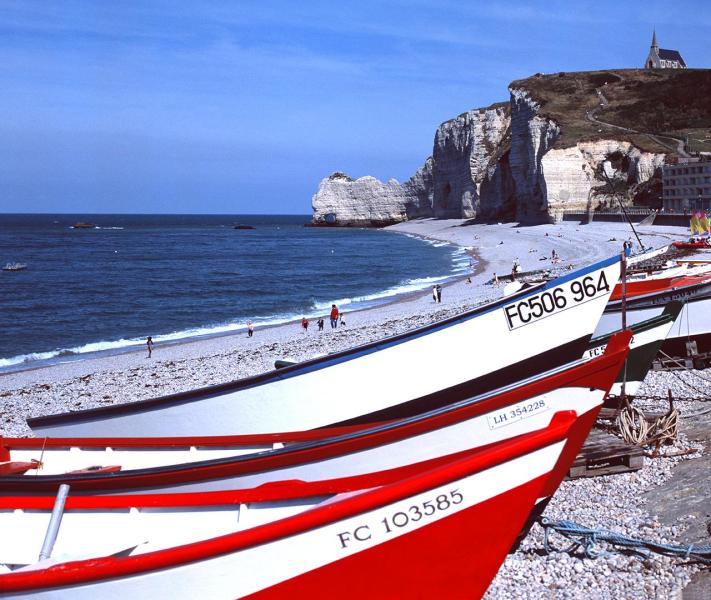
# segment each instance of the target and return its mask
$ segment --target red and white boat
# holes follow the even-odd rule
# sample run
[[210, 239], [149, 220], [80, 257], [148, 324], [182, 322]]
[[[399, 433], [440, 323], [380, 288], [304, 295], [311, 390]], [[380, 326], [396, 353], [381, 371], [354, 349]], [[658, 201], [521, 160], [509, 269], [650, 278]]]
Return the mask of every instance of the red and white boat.
[[707, 238], [703, 239], [693, 239], [686, 241], [676, 241], [672, 242], [672, 246], [678, 249], [707, 249], [711, 248], [711, 241]]
[[[674, 323], [661, 349], [665, 353], [671, 356], [686, 356], [686, 343], [691, 340], [696, 341], [699, 353], [711, 351], [711, 273], [706, 269], [696, 274], [668, 278], [656, 277], [627, 283], [626, 303], [626, 321], [628, 325], [633, 325], [660, 315], [669, 301], [679, 301], [685, 304]], [[619, 284], [615, 289], [608, 305], [595, 330], [594, 337], [601, 336], [619, 329], [621, 322], [621, 290]]]
[[360, 424], [410, 416], [492, 390], [581, 357], [621, 272], [619, 257], [613, 257], [549, 282], [544, 283], [438, 323], [374, 343], [238, 381], [149, 400], [29, 419], [28, 423], [37, 435], [78, 437], [101, 436], [226, 435], [305, 430], [331, 425]]
[[[625, 386], [625, 395], [630, 396], [636, 395], [661, 347], [665, 342], [675, 322], [683, 308], [683, 303], [673, 301], [668, 303], [660, 315], [648, 320], [635, 323], [629, 326], [632, 336], [629, 347], [629, 353], [626, 360], [609, 392], [610, 396], [621, 396], [623, 381]], [[585, 356], [591, 357], [602, 355], [611, 336], [606, 335], [601, 337], [592, 339]]]
[[[697, 297], [710, 294], [711, 266], [689, 268], [685, 267], [672, 267], [669, 272], [663, 271], [650, 275], [631, 278], [626, 283], [626, 296], [628, 307], [633, 308], [640, 305], [650, 305], [650, 294], [667, 293], [672, 290], [678, 290], [682, 288], [688, 288], [693, 289], [693, 297]], [[618, 282], [610, 298], [610, 304], [614, 305], [622, 300], [622, 286]], [[674, 273], [679, 269], [678, 274]]]
[[54, 497], [0, 497], [0, 595], [4, 598], [93, 600], [100, 598], [202, 599], [339, 597], [347, 599], [413, 597], [481, 598], [555, 469], [564, 468], [562, 453], [576, 414], [559, 412], [547, 429], [459, 455], [458, 459], [434, 466], [425, 463], [405, 472], [390, 471], [319, 483], [289, 482], [236, 492], [128, 496], [68, 497], [50, 559], [36, 560], [44, 540]]
[[74, 493], [134, 493], [144, 491], [195, 491], [244, 489], [279, 480], [319, 481], [405, 467], [414, 463], [443, 460], [475, 447], [481, 447], [546, 427], [557, 411], [572, 411], [579, 417], [570, 434], [566, 455], [572, 460], [585, 439], [603, 401], [627, 356], [631, 332], [625, 331], [614, 336], [603, 355], [591, 360], [583, 360], [502, 389], [416, 416], [371, 427], [326, 429], [291, 434], [188, 438], [68, 439], [0, 439], [0, 460], [5, 460], [5, 471], [17, 471], [0, 477], [0, 494], [54, 493], [61, 483], [69, 484]]

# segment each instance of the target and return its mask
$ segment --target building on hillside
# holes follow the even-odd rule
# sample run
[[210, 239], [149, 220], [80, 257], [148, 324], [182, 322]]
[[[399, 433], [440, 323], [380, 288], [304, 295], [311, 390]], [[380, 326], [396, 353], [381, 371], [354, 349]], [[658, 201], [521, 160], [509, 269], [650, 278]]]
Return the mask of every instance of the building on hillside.
[[684, 68], [688, 68], [685, 62], [678, 50], [661, 49], [658, 47], [656, 39], [656, 30], [653, 34], [652, 42], [648, 56], [645, 62], [645, 69], [656, 69], [673, 68], [677, 69]]
[[711, 211], [711, 160], [687, 159], [681, 159], [678, 164], [665, 164], [662, 171], [663, 187], [662, 197], [664, 210], [674, 212], [690, 212], [696, 210]]

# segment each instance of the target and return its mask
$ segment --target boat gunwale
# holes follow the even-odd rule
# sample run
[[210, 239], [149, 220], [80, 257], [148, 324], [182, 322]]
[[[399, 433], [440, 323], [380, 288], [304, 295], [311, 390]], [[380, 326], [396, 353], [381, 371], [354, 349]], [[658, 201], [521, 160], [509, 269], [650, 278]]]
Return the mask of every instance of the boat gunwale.
[[[709, 288], [709, 291], [696, 296], [693, 296], [682, 302], [693, 302], [706, 299], [711, 297], [711, 272], [703, 275], [684, 276], [682, 279], [689, 278], [705, 278], [701, 281], [692, 281], [683, 285], [677, 286], [670, 286], [662, 290], [655, 291], [645, 294], [630, 297], [626, 299], [626, 307], [629, 309], [636, 309], [659, 308], [665, 305], [661, 301], [654, 304], [645, 305], [648, 301], [661, 299], [668, 295], [671, 296], [667, 301], [668, 302], [679, 299], [673, 295], [689, 290], [695, 291]], [[621, 299], [608, 302], [604, 312], [606, 314], [620, 312], [622, 303]]]

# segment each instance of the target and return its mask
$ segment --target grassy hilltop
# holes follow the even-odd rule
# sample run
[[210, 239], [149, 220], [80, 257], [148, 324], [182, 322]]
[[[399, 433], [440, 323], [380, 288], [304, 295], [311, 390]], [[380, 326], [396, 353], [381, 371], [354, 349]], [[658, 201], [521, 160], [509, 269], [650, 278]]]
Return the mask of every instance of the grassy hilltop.
[[[664, 135], [683, 140], [688, 135], [690, 151], [711, 151], [711, 69], [662, 70], [621, 69], [601, 71], [560, 73], [548, 75], [538, 74], [532, 77], [512, 82], [509, 87], [525, 89], [541, 107], [540, 114], [556, 121], [561, 126], [561, 135], [554, 147], [568, 147], [581, 140], [592, 140], [613, 137], [630, 141], [643, 150], [654, 152], [674, 153], [675, 142]], [[588, 115], [600, 121], [606, 125], [589, 120]], [[625, 131], [608, 125], [626, 128], [635, 131]]]

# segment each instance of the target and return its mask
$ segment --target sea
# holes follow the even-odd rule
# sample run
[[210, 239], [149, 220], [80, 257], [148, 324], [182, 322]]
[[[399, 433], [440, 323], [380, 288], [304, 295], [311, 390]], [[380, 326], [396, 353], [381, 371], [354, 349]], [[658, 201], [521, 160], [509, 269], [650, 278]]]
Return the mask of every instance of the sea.
[[[463, 248], [378, 229], [304, 227], [311, 220], [309, 215], [136, 215], [0, 214], [0, 266], [16, 262], [28, 265], [22, 271], [0, 271], [0, 371], [12, 371], [136, 349], [150, 334], [157, 344], [245, 330], [248, 319], [257, 327], [326, 315], [334, 302], [345, 312], [378, 305], [461, 275], [470, 269], [470, 258]], [[72, 228], [78, 222], [93, 224], [93, 228]], [[235, 225], [250, 226], [254, 229], [235, 229]]]

